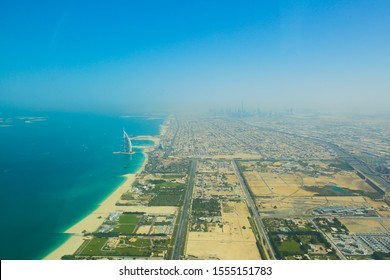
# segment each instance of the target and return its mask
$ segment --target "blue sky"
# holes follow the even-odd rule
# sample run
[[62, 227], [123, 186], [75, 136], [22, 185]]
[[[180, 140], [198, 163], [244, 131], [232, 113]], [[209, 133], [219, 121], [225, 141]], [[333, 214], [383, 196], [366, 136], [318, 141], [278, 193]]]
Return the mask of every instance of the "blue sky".
[[387, 112], [390, 105], [390, 1], [334, 0], [260, 1], [42, 1], [1, 0], [0, 8], [0, 104], [45, 110], [126, 112], [183, 109], [235, 108], [243, 101], [247, 108], [280, 109], [292, 107], [299, 109], [309, 108], [326, 111], [350, 111]]

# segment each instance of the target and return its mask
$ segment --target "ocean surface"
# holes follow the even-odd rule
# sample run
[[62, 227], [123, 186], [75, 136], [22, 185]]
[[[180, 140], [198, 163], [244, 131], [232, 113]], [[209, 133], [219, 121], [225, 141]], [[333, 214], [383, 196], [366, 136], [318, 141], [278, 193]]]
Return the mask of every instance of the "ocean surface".
[[[85, 114], [61, 113], [25, 113], [18, 116], [2, 115], [0, 111], [0, 254], [0, 259], [41, 259], [64, 242], [70, 237], [63, 232], [94, 210], [124, 179], [121, 175], [128, 173], [135, 173], [142, 165], [144, 157], [140, 148], [135, 148], [135, 155], [112, 154], [122, 149], [122, 127], [130, 136], [145, 135], [158, 135], [163, 119], [133, 116], [126, 118]], [[133, 141], [133, 145], [153, 145], [152, 141]], [[46, 117], [42, 119], [32, 119], [23, 117]]]

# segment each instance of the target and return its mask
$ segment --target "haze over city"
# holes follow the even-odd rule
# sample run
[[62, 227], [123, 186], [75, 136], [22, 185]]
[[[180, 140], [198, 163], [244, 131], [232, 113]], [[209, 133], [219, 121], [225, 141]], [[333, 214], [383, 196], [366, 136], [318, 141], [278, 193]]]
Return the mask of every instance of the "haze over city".
[[191, 3], [180, 1], [114, 1], [109, 3], [102, 1], [2, 1], [0, 5], [1, 44], [0, 59], [0, 102], [3, 107], [16, 107], [38, 110], [117, 112], [159, 112], [237, 108], [243, 101], [246, 109], [282, 110], [288, 108], [347, 113], [387, 113], [389, 105], [390, 47], [390, 1], [300, 1], [226, 1], [198, 1]]
[[[199, 1], [37, 1], [2, 0], [0, 4], [0, 183], [0, 260], [127, 260], [127, 266], [136, 266], [131, 261], [194, 260], [242, 260], [246, 262], [220, 263], [214, 267], [194, 269], [190, 275], [239, 276], [266, 276], [280, 268], [271, 263], [259, 266], [259, 260], [377, 260], [390, 260], [390, 1], [337, 0]], [[352, 279], [367, 279], [364, 273], [387, 268], [383, 266], [340, 265], [339, 269], [316, 267], [315, 271], [293, 267], [286, 275], [313, 276], [325, 270], [332, 278], [343, 269]], [[94, 276], [108, 277], [94, 268], [83, 275]], [[8, 271], [21, 278], [20, 265]], [[35, 279], [24, 263], [22, 272]], [[126, 267], [118, 275], [134, 275]], [[80, 269], [66, 268], [67, 272], [76, 272], [80, 275]], [[41, 269], [62, 275], [58, 269]]]

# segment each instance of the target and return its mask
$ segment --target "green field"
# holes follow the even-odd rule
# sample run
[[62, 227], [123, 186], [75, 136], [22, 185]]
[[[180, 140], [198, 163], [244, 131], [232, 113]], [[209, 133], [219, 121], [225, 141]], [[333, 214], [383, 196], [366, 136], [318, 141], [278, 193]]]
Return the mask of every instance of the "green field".
[[150, 201], [149, 206], [179, 206], [181, 202], [182, 195], [180, 193], [178, 194], [173, 193], [167, 194], [163, 194], [158, 194]]
[[370, 192], [359, 190], [354, 190], [342, 187], [340, 187], [336, 185], [328, 184], [329, 185], [321, 186], [322, 187], [316, 186], [303, 186], [303, 189], [307, 191], [316, 193], [315, 196], [366, 196], [372, 199], [379, 199], [383, 197], [384, 196], [376, 192]]
[[114, 228], [112, 232], [117, 232], [123, 234], [132, 234], [135, 230], [137, 226], [132, 224], [120, 224]]
[[111, 250], [105, 249], [103, 251], [103, 245], [107, 242], [107, 238], [93, 238], [80, 253], [79, 256], [138, 256], [149, 257], [151, 254], [151, 245], [150, 240], [146, 239], [139, 239], [134, 242], [125, 242], [127, 247], [119, 247]]
[[170, 182], [162, 182], [157, 184], [156, 183], [156, 187], [167, 188], [175, 188], [182, 187], [183, 185], [182, 183]]
[[279, 251], [280, 252], [286, 255], [290, 255], [301, 254], [305, 253], [300, 249], [300, 244], [295, 241], [296, 240], [293, 240], [289, 241], [285, 241], [280, 245], [278, 249]]
[[119, 217], [119, 223], [122, 224], [138, 224], [141, 219], [142, 218], [138, 216], [140, 215], [128, 214], [124, 214]]
[[186, 175], [182, 174], [163, 174], [161, 177], [164, 179], [180, 179], [184, 177]]
[[181, 204], [184, 192], [184, 188], [181, 184], [181, 187], [175, 188], [177, 187], [171, 188], [172, 187], [160, 188], [156, 188], [155, 196], [152, 199], [149, 203], [149, 206], [178, 206]]
[[331, 164], [328, 166], [333, 167], [341, 170], [350, 171], [354, 171], [354, 168], [352, 166], [345, 162], [336, 162]]
[[127, 239], [125, 240], [125, 244], [131, 245], [131, 246], [140, 248], [145, 247], [147, 247], [151, 245], [151, 241], [149, 239], [137, 238], [138, 239], [134, 242], [131, 242]]
[[121, 200], [133, 200], [135, 199], [133, 193], [131, 192], [127, 192], [123, 194], [122, 193]]
[[151, 250], [149, 246], [148, 247], [140, 248], [133, 247], [117, 248], [115, 250], [115, 255], [120, 256], [142, 256], [149, 257], [151, 254]]
[[80, 255], [89, 255], [93, 256], [96, 255], [101, 255], [101, 250], [107, 240], [107, 238], [93, 238], [88, 244], [80, 253]]

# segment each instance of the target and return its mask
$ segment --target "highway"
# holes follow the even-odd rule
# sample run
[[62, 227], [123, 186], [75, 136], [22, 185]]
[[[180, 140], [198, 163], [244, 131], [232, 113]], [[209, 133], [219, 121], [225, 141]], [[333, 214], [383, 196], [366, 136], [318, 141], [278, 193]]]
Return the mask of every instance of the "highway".
[[190, 170], [188, 184], [180, 218], [176, 234], [175, 243], [172, 255], [172, 260], [180, 260], [181, 255], [186, 241], [184, 237], [186, 236], [188, 219], [193, 191], [194, 183], [194, 179], [196, 171], [197, 164], [197, 160], [192, 160]]
[[236, 175], [239, 180], [241, 186], [246, 197], [248, 207], [249, 207], [252, 213], [252, 216], [261, 238], [265, 241], [265, 248], [269, 255], [270, 259], [276, 259], [274, 251], [272, 246], [271, 245], [263, 223], [259, 216], [256, 205], [255, 204], [252, 198], [248, 189], [248, 187], [242, 177], [236, 162], [237, 161], [233, 160], [233, 165]]
[[368, 178], [379, 184], [382, 190], [387, 193], [390, 192], [390, 183], [386, 180], [377, 172], [371, 169], [366, 163], [352, 155], [346, 150], [338, 145], [318, 137], [297, 134], [283, 130], [272, 128], [264, 128], [260, 126], [246, 122], [241, 120], [241, 122], [249, 126], [253, 127], [262, 131], [272, 131], [281, 133], [299, 138], [310, 140], [326, 148], [330, 149], [334, 151], [338, 154], [338, 157], [342, 159], [349, 164], [356, 170], [361, 172]]
[[165, 152], [163, 158], [165, 159], [169, 156], [171, 155], [174, 144], [176, 140], [177, 135], [180, 129], [180, 124], [177, 118], [175, 117], [176, 122], [177, 124], [177, 128], [173, 137], [171, 140], [170, 144], [165, 148]]
[[360, 171], [362, 173], [367, 177], [375, 182], [379, 183], [382, 188], [382, 190], [386, 192], [390, 192], [390, 183], [383, 178], [380, 174], [370, 168], [366, 163], [350, 154], [344, 149], [338, 145], [332, 143], [318, 138], [309, 137], [313, 140], [322, 145], [334, 150], [334, 151], [356, 170]]

